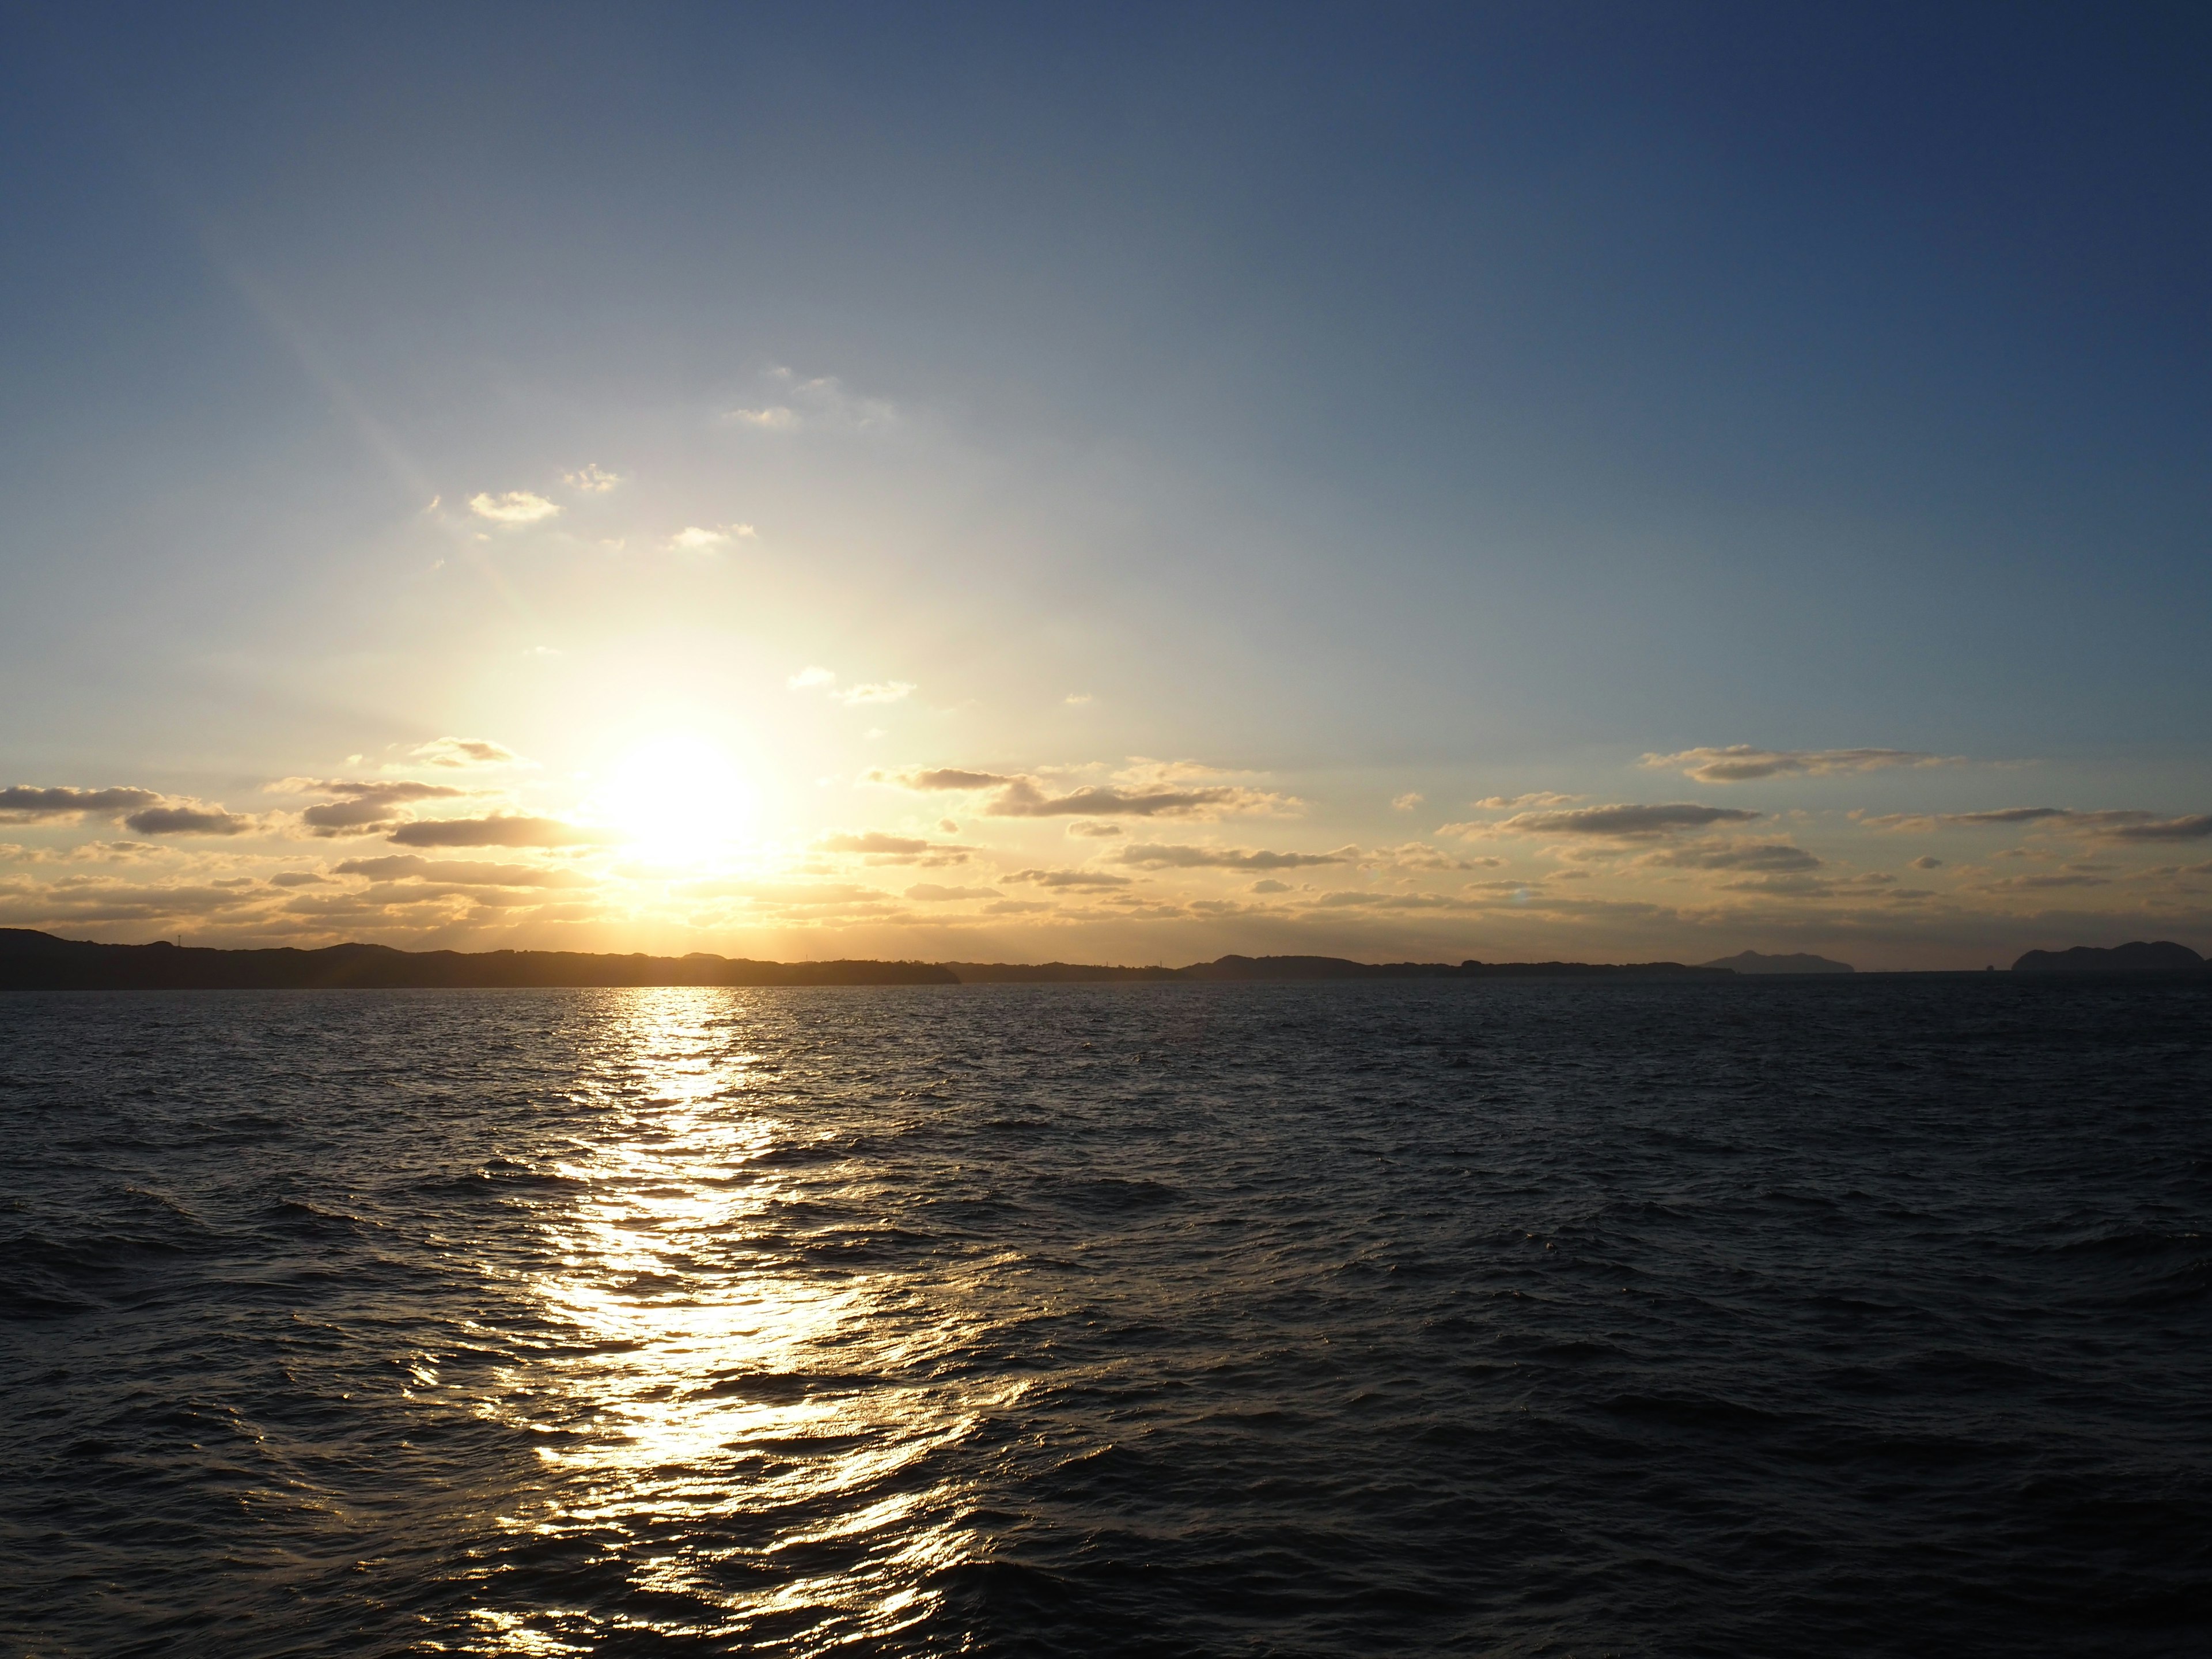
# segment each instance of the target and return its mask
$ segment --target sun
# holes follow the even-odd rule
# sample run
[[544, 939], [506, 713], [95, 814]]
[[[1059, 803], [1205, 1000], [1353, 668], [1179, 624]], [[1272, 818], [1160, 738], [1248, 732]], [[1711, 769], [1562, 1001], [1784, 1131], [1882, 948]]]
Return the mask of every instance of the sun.
[[688, 733], [667, 733], [653, 738], [626, 754], [612, 770], [599, 805], [601, 814], [627, 832], [631, 847], [648, 858], [665, 862], [695, 864], [724, 852], [750, 832], [759, 809], [759, 794], [722, 748], [710, 741]]

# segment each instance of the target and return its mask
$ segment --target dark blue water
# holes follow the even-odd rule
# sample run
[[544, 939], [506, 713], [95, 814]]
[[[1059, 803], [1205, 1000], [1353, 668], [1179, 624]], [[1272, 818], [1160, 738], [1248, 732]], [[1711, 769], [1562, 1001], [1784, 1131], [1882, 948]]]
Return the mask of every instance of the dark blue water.
[[2205, 1654], [2212, 1646], [2212, 1005], [2202, 985], [2033, 985], [1997, 977], [1697, 985], [1548, 983], [6, 996], [0, 1013], [0, 1640], [36, 1656], [507, 1653], [1832, 1655]]

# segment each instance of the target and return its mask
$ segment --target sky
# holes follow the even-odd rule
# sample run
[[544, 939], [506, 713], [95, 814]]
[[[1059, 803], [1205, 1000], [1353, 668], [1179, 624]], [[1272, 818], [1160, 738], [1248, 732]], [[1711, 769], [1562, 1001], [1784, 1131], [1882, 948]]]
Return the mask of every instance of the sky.
[[0, 18], [0, 923], [86, 939], [1147, 963], [1296, 951], [1382, 960], [1683, 960], [1808, 949], [1867, 968], [1980, 968], [2032, 948], [2171, 937], [2212, 953], [2212, 15], [2196, 7], [1591, 5], [24, 7]]

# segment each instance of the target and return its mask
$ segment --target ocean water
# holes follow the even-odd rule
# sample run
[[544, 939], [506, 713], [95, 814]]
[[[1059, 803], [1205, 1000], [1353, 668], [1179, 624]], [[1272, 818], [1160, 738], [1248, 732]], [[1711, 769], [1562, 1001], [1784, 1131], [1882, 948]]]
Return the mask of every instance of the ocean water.
[[2200, 1655], [2212, 1651], [2212, 1001], [2201, 984], [2026, 984], [2002, 976], [1698, 984], [1560, 982], [8, 995], [0, 1018], [0, 1645], [27, 1655], [769, 1654]]

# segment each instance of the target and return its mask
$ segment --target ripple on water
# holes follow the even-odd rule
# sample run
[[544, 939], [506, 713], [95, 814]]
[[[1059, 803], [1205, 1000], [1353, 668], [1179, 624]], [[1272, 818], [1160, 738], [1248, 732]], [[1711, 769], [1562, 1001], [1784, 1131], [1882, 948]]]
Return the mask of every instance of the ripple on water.
[[0, 1009], [0, 1364], [10, 1396], [0, 1425], [0, 1635], [38, 1655], [664, 1651], [672, 1644], [760, 1653], [2177, 1653], [2212, 1647], [2211, 1022], [2201, 989], [1872, 980], [1808, 985], [1179, 986], [10, 997]]

